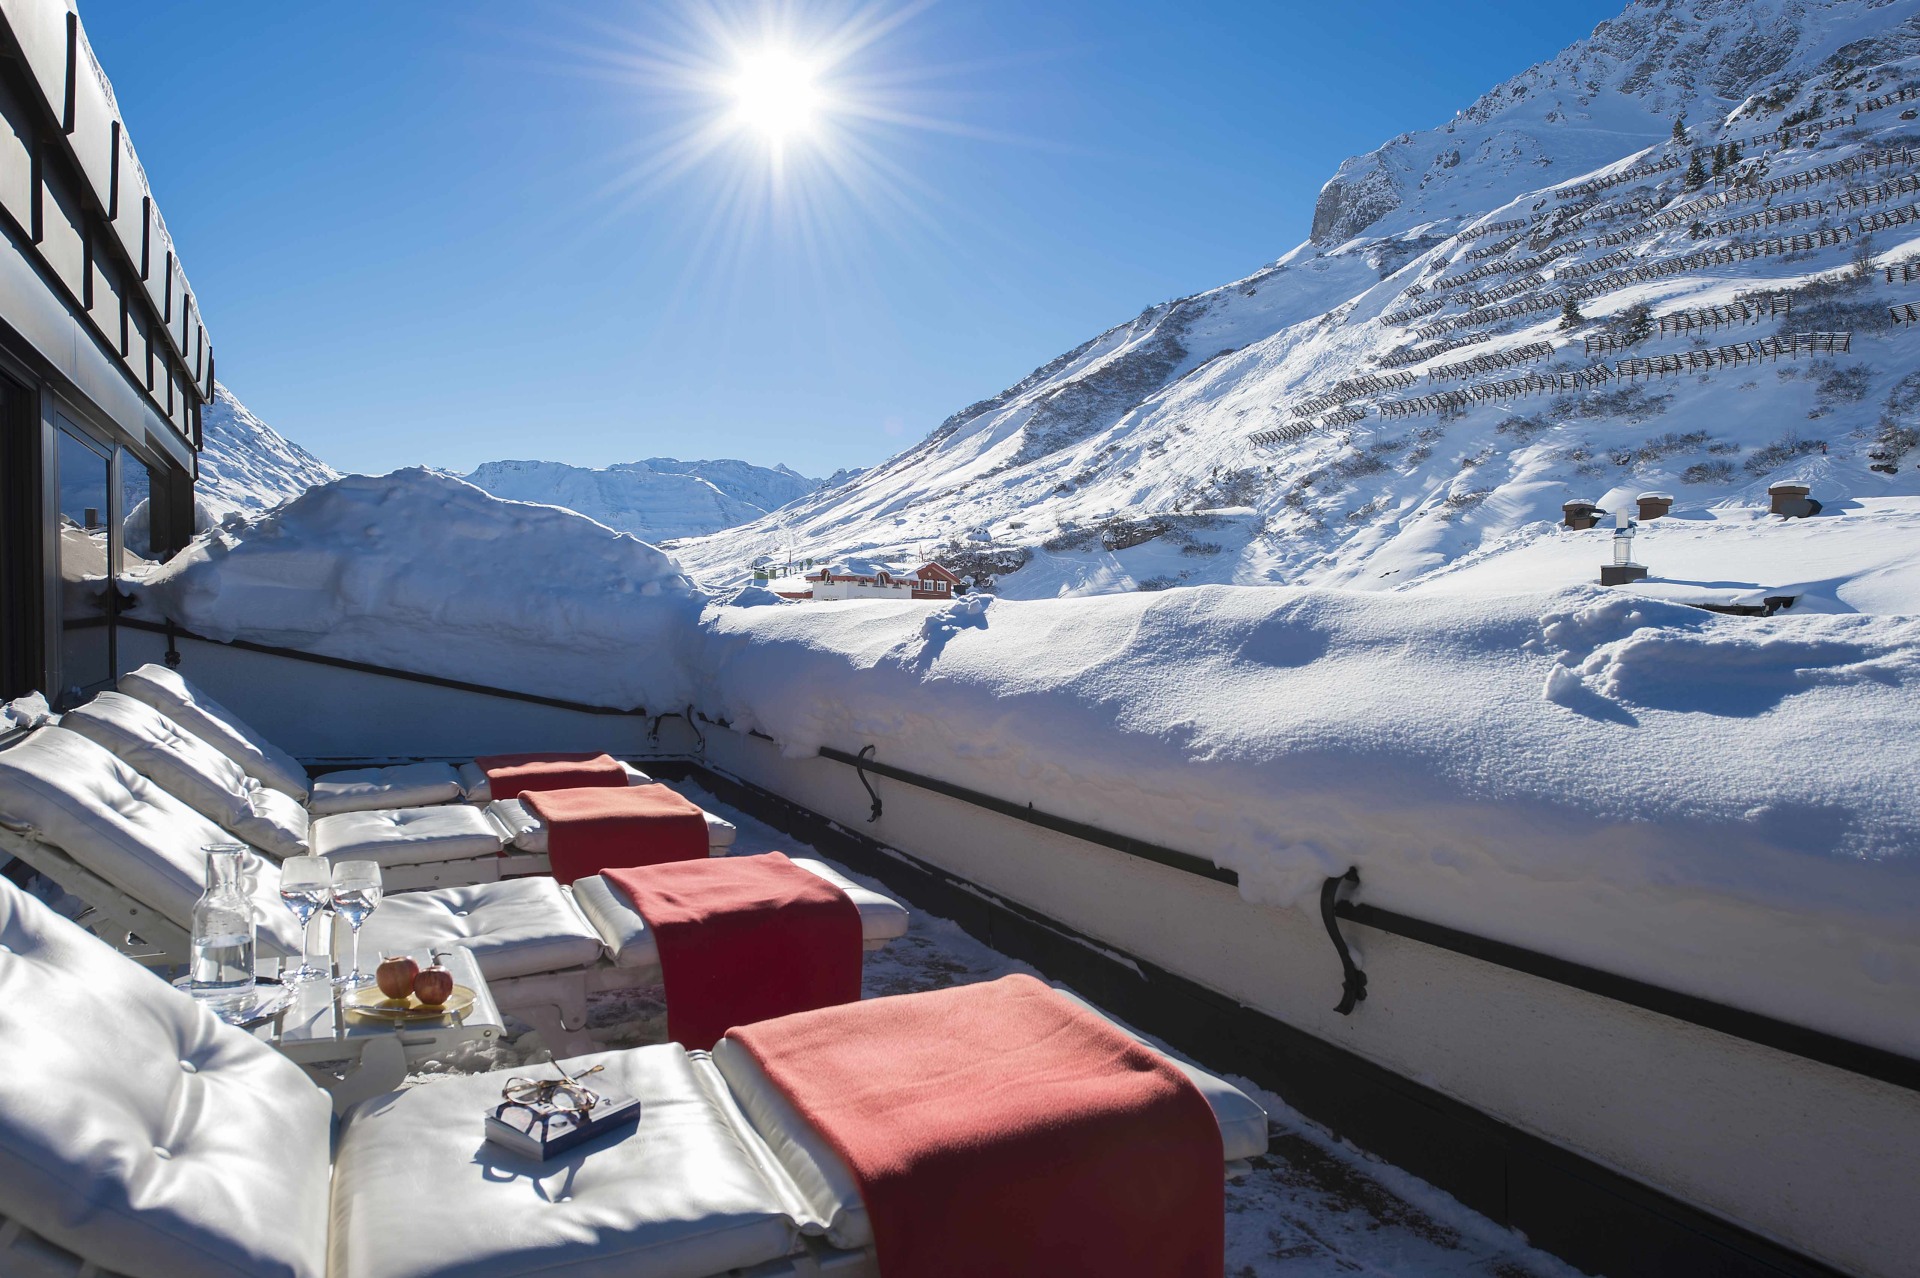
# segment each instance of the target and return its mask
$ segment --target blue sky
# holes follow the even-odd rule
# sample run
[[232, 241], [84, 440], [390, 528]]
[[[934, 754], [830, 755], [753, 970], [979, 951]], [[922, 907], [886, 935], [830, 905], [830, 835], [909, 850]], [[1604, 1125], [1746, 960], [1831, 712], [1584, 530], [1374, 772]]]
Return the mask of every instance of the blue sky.
[[[1343, 158], [1446, 118], [1481, 92], [1585, 34], [1620, 3], [1147, 4], [1130, 0], [900, 4], [464, 3], [284, 5], [245, 0], [82, 0], [81, 9], [206, 314], [223, 380], [262, 417], [339, 468], [376, 472], [419, 462], [461, 471], [496, 458], [543, 458], [592, 466], [656, 455], [784, 462], [813, 475], [878, 461], [917, 440], [947, 416], [1152, 303], [1228, 282], [1303, 240], [1317, 190]], [[820, 75], [826, 106], [813, 136], [791, 140], [776, 200], [766, 139], [738, 131], [665, 176], [657, 170], [674, 139], [727, 121], [733, 47], [852, 48]]]

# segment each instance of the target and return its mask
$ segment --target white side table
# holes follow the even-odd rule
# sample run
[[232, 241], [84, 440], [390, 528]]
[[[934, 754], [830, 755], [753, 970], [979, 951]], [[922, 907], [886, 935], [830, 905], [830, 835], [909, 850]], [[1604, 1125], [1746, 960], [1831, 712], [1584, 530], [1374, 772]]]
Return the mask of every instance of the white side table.
[[[355, 1062], [349, 1073], [329, 1090], [337, 1113], [363, 1098], [397, 1089], [404, 1081], [408, 1068], [470, 1044], [498, 1042], [504, 1028], [502, 1016], [470, 950], [459, 946], [439, 951], [456, 984], [472, 989], [476, 998], [465, 1014], [395, 1025], [362, 1016], [350, 1016], [341, 1004], [343, 991], [320, 979], [295, 985], [293, 1004], [270, 1020], [251, 1031], [300, 1065], [342, 1061]], [[298, 960], [287, 959], [262, 964], [262, 974], [279, 977], [280, 969], [297, 967]], [[424, 969], [433, 959], [423, 952], [411, 955]]]

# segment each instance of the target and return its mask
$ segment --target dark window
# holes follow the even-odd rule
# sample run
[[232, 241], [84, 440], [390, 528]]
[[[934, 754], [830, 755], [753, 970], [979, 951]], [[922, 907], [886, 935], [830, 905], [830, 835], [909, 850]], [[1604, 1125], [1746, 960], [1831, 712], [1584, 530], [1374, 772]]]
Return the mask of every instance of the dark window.
[[42, 666], [41, 602], [42, 574], [39, 512], [41, 508], [38, 422], [31, 390], [0, 375], [0, 698], [10, 699], [33, 691], [40, 681]]
[[113, 593], [113, 563], [111, 462], [106, 450], [76, 429], [63, 423], [54, 433], [57, 448], [58, 508], [56, 515], [61, 647], [61, 691], [67, 703], [110, 681], [113, 674], [111, 616]]

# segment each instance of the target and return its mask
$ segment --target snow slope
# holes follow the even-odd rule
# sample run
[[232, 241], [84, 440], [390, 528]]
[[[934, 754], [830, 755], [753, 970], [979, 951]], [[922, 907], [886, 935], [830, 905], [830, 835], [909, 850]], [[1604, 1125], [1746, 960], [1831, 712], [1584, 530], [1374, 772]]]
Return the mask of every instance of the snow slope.
[[216, 382], [214, 400], [202, 409], [203, 447], [199, 460], [199, 480], [196, 487], [197, 523], [201, 529], [235, 512], [252, 513], [268, 509], [315, 486], [340, 477], [334, 469], [279, 434], [240, 403], [226, 386]]
[[141, 614], [172, 619], [212, 639], [240, 638], [518, 690], [618, 706], [687, 703], [681, 648], [703, 601], [670, 557], [653, 547], [567, 510], [499, 499], [444, 473], [414, 468], [379, 477], [349, 476], [329, 482], [265, 514], [239, 517], [205, 533], [143, 581], [139, 593]]
[[593, 469], [542, 461], [500, 461], [485, 463], [466, 476], [467, 481], [500, 497], [565, 507], [650, 542], [708, 534], [761, 518], [769, 512], [821, 488], [822, 482], [799, 474], [783, 465], [767, 468], [736, 460], [681, 461], [667, 457]]
[[[1868, 215], [1913, 208], [1920, 155], [1770, 193], [1765, 186], [1920, 139], [1901, 103], [1872, 112], [1862, 106], [1920, 78], [1920, 1], [1702, 0], [1692, 5], [1641, 2], [1556, 57], [1499, 86], [1440, 127], [1403, 135], [1343, 165], [1322, 194], [1312, 237], [1264, 269], [1207, 293], [1155, 305], [949, 419], [920, 444], [843, 486], [807, 497], [745, 528], [675, 547], [688, 569], [712, 584], [733, 582], [760, 555], [906, 560], [938, 543], [1008, 596], [1032, 598], [1203, 583], [1323, 583], [1392, 590], [1492, 546], [1547, 535], [1567, 498], [1622, 500], [1648, 488], [1673, 492], [1684, 515], [1764, 505], [1767, 482], [1815, 468], [1826, 505], [1920, 495], [1913, 448], [1920, 397], [1920, 343], [1889, 322], [1888, 305], [1920, 300], [1915, 285], [1853, 272]], [[1815, 330], [1849, 332], [1849, 349], [1660, 377], [1617, 376], [1618, 363]], [[1731, 303], [1746, 293], [1791, 293], [1791, 315], [1649, 339], [1589, 355], [1584, 338], [1626, 334], [1628, 307], [1644, 301], [1656, 315]], [[1728, 189], [1686, 190], [1686, 157], [1737, 139], [1747, 181], [1722, 203], [1674, 212], [1674, 226], [1650, 225], [1657, 214]], [[1920, 220], [1874, 231], [1867, 246], [1875, 267], [1920, 255]], [[1843, 242], [1724, 261], [1687, 258], [1827, 228]], [[1528, 376], [1585, 373], [1598, 364], [1606, 380], [1543, 394], [1498, 385]], [[1473, 387], [1480, 398], [1442, 410], [1388, 416], [1414, 396]], [[1356, 390], [1341, 382], [1411, 372], [1413, 385]], [[1562, 331], [1560, 299], [1573, 289], [1585, 321]], [[1511, 367], [1459, 370], [1460, 362], [1493, 353]], [[1556, 587], [1592, 576], [1592, 563], [1535, 586]], [[1449, 351], [1412, 354], [1463, 335], [1481, 340]], [[1489, 311], [1516, 300], [1540, 309], [1500, 318]], [[1554, 347], [1547, 359], [1514, 354], [1543, 341]], [[1582, 182], [1637, 174], [1584, 195]], [[1669, 140], [1684, 112], [1689, 142]], [[1632, 267], [1667, 273], [1628, 280]]]

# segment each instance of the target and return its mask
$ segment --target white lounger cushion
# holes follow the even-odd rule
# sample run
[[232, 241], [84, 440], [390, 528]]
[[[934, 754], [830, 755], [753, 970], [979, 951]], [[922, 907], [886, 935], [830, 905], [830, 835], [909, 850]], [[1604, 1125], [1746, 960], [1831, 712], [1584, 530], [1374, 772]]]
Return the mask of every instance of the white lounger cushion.
[[576, 968], [597, 962], [604, 954], [603, 942], [560, 885], [548, 877], [527, 877], [385, 897], [361, 930], [363, 955], [420, 951], [458, 944], [470, 948], [483, 974], [491, 981]]
[[447, 803], [463, 797], [463, 786], [453, 766], [444, 762], [422, 762], [327, 773], [311, 781], [308, 811], [315, 817], [354, 811], [428, 806]]
[[[593, 1084], [627, 1092], [642, 1101], [639, 1122], [544, 1163], [529, 1161], [481, 1141], [483, 1117], [499, 1101], [500, 1075], [448, 1078], [362, 1103], [348, 1114], [340, 1138], [332, 1197], [331, 1272], [340, 1278], [442, 1278], [537, 1274], [550, 1278], [702, 1278], [777, 1260], [798, 1245], [788, 1203], [751, 1139], [730, 1122], [731, 1105], [717, 1092], [717, 1076], [699, 1069], [680, 1047], [670, 1044], [582, 1057], [566, 1062], [569, 1072], [604, 1065]], [[419, 1208], [430, 1202], [444, 1226], [423, 1226]], [[552, 1076], [547, 1067], [532, 1067], [527, 1075]]]
[[[484, 804], [492, 802], [490, 780], [485, 772], [474, 762], [465, 762], [459, 765], [457, 772], [466, 799], [470, 802]], [[620, 761], [629, 785], [649, 784], [653, 781], [650, 776], [625, 761]]]
[[230, 712], [172, 670], [157, 664], [148, 664], [121, 676], [117, 682], [118, 690], [152, 706], [229, 757], [250, 776], [305, 803], [310, 788], [305, 770], [289, 755], [253, 731]]
[[[0, 1202], [0, 1213], [107, 1271], [136, 1275], [319, 1278], [325, 1273], [329, 1190], [329, 1100], [295, 1064], [252, 1036], [219, 1023], [207, 1010], [8, 883], [0, 883]], [[56, 1272], [75, 1273], [70, 1260]]]
[[464, 805], [348, 812], [318, 818], [312, 825], [313, 853], [336, 861], [368, 858], [386, 867], [460, 860], [497, 855], [507, 844], [506, 832], [482, 810]]
[[[544, 822], [518, 798], [492, 801], [486, 809], [506, 830], [514, 846], [532, 854], [545, 855], [549, 853], [549, 834]], [[702, 808], [707, 827], [709, 854], [715, 856], [725, 855], [737, 836], [737, 826]]]
[[[627, 896], [598, 874], [577, 879], [572, 886], [574, 901], [607, 944], [617, 967], [659, 969], [658, 940]], [[814, 859], [795, 858], [793, 863], [839, 886], [853, 901], [860, 914], [864, 940], [870, 945], [895, 939], [906, 934], [911, 917], [905, 907], [887, 897], [858, 886], [825, 863]]]
[[279, 858], [309, 854], [309, 817], [296, 800], [246, 774], [235, 762], [146, 703], [110, 690], [64, 715], [60, 725], [99, 744], [190, 807], [238, 838]]
[[[205, 846], [234, 843], [233, 838], [95, 743], [61, 727], [47, 726], [0, 752], [0, 822], [65, 851], [76, 862], [182, 928], [190, 928], [192, 907], [205, 888]], [[246, 854], [247, 885], [254, 902], [259, 946], [266, 955], [293, 956], [301, 951], [300, 927], [278, 896], [279, 871], [251, 850]]]

